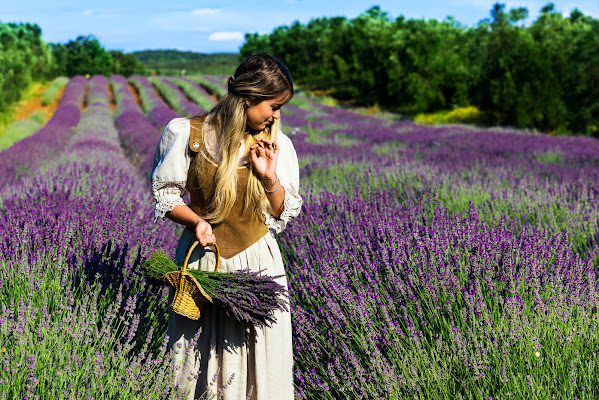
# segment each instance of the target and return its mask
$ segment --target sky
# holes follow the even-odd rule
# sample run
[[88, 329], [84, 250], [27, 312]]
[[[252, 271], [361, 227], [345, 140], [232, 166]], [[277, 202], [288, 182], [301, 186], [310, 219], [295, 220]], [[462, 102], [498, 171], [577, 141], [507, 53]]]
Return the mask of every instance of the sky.
[[[482, 19], [489, 18], [491, 8], [496, 1], [480, 0], [389, 0], [372, 1], [350, 0], [259, 0], [255, 1], [237, 0], [186, 1], [180, 0], [161, 1], [153, 0], [139, 1], [113, 0], [94, 1], [0, 0], [0, 22], [35, 22], [42, 28], [42, 37], [46, 42], [65, 43], [81, 35], [94, 35], [106, 49], [128, 52], [152, 49], [172, 49], [205, 53], [226, 52], [238, 52], [246, 33], [268, 33], [278, 26], [292, 24], [295, 20], [305, 24], [312, 19], [321, 17], [344, 16], [350, 19], [355, 17], [376, 4], [393, 19], [401, 15], [408, 19], [433, 19], [442, 20], [451, 16], [463, 25], [476, 26]], [[555, 9], [567, 17], [574, 8], [599, 19], [599, 0], [554, 0]], [[549, 0], [511, 0], [500, 2], [506, 5], [506, 10], [518, 7], [526, 7], [529, 11], [528, 23], [536, 19], [540, 10]]]

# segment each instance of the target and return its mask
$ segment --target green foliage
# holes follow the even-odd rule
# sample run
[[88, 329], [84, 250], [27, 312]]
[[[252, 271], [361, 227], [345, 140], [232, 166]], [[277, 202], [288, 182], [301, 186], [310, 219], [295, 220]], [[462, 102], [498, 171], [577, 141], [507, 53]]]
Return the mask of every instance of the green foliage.
[[106, 50], [92, 34], [85, 36], [78, 36], [75, 40], [71, 40], [65, 44], [55, 43], [50, 45], [53, 51], [55, 62], [53, 71], [54, 75], [62, 75], [71, 77], [77, 75], [93, 75], [98, 74], [108, 76], [114, 74], [118, 74], [128, 76], [135, 74], [143, 75], [147, 74], [146, 69], [134, 55], [130, 54], [126, 54], [121, 51], [115, 50]]
[[53, 102], [56, 97], [59, 91], [68, 83], [69, 79], [65, 77], [57, 77], [50, 83], [48, 87], [45, 91], [42, 97], [42, 105], [46, 106]]
[[567, 76], [564, 83], [564, 98], [568, 108], [568, 112], [566, 116], [566, 126], [576, 132], [585, 132], [599, 138], [599, 85], [596, 84], [599, 80], [599, 20], [586, 16], [575, 8], [564, 24], [568, 24], [571, 31], [571, 42], [566, 42], [568, 46], [568, 53], [566, 58], [568, 63]]
[[47, 45], [41, 38], [41, 28], [35, 24], [0, 23], [0, 113], [5, 112], [10, 104], [19, 100], [21, 96], [21, 91], [28, 87], [31, 82], [48, 78], [50, 74], [50, 68], [52, 64], [52, 54]]
[[549, 151], [545, 153], [539, 153], [535, 155], [535, 158], [541, 163], [553, 164], [557, 164], [559, 165], [562, 161], [562, 155], [557, 152]]
[[279, 26], [269, 34], [247, 34], [239, 53], [243, 57], [259, 52], [267, 52], [279, 57], [289, 66], [296, 82], [306, 88], [323, 90], [340, 99], [350, 100], [359, 105], [375, 105], [412, 115], [423, 113], [427, 114], [473, 106], [482, 112], [476, 122], [492, 125], [508, 125], [558, 133], [573, 132], [599, 136], [599, 31], [599, 21], [575, 9], [568, 18], [555, 11], [552, 2], [543, 7], [537, 20], [526, 26], [522, 23], [528, 16], [528, 10], [522, 7], [505, 10], [505, 5], [497, 3], [491, 9], [490, 18], [483, 20], [475, 27], [465, 27], [450, 16], [443, 21], [410, 19], [400, 16], [393, 20], [376, 5], [353, 19], [342, 17], [316, 18], [303, 25], [297, 21], [288, 26]]
[[30, 118], [22, 120], [17, 121], [7, 127], [2, 133], [0, 137], [0, 149], [2, 149], [10, 146], [17, 141], [22, 139], [33, 134], [38, 131], [42, 124], [43, 120], [40, 122], [38, 116], [30, 116]]
[[471, 90], [472, 103], [487, 113], [488, 120], [494, 124], [527, 127], [535, 127], [545, 131], [558, 129], [564, 125], [567, 108], [563, 100], [564, 89], [562, 81], [568, 74], [567, 48], [571, 40], [568, 27], [564, 25], [566, 19], [555, 13], [543, 14], [528, 29], [514, 24], [527, 13], [520, 9], [506, 13], [502, 5], [496, 4], [491, 13], [493, 20], [480, 24], [473, 33], [478, 46], [477, 58], [472, 61], [479, 66]]
[[86, 36], [79, 36], [74, 40], [72, 40], [65, 44], [53, 44], [52, 46], [57, 62], [59, 73], [71, 77], [77, 75], [96, 75], [94, 74], [108, 75], [112, 73], [113, 69], [113, 61], [109, 52], [101, 46], [100, 42], [92, 35]]
[[214, 105], [213, 99], [206, 97], [204, 93], [202, 93], [194, 87], [188, 82], [182, 79], [176, 78], [171, 78], [171, 81], [181, 88], [187, 97], [188, 97], [200, 107], [206, 110], [211, 110]]
[[234, 71], [239, 62], [239, 55], [235, 53], [222, 53], [206, 54], [173, 50], [147, 50], [129, 53], [138, 59], [147, 69], [156, 74], [179, 75], [195, 74], [202, 75], [231, 75]]
[[[34, 81], [42, 81], [59, 76], [66, 76], [102, 74], [106, 75], [119, 74], [127, 76], [133, 74], [146, 74], [145, 70], [135, 56], [117, 51], [108, 51], [102, 47], [98, 40], [92, 35], [78, 37], [65, 44], [47, 44], [41, 39], [41, 28], [37, 24], [23, 23], [0, 23], [0, 115], [6, 112], [10, 105], [20, 100], [22, 91]], [[43, 105], [47, 105], [55, 98], [58, 91], [66, 83], [63, 79], [52, 83], [45, 94], [43, 100]]]
[[148, 96], [147, 92], [148, 90], [142, 83], [137, 80], [128, 80], [128, 84], [129, 83], [135, 88], [139, 95], [140, 103], [141, 101], [142, 110], [147, 114], [152, 108], [152, 99]]
[[438, 124], [466, 123], [476, 124], [482, 122], [482, 113], [475, 106], [460, 107], [450, 111], [441, 111], [436, 113], [428, 114], [421, 113], [415, 116], [414, 121], [419, 123], [435, 125]]
[[109, 53], [113, 63], [112, 73], [122, 75], [126, 77], [133, 75], [146, 75], [147, 73], [146, 69], [136, 56], [132, 54], [126, 54], [121, 51], [110, 50]]
[[36, 111], [29, 115], [28, 119], [30, 119], [37, 122], [41, 125], [45, 123], [46, 119], [46, 115], [42, 112], [40, 111]]
[[166, 101], [171, 108], [181, 115], [183, 113], [181, 105], [177, 96], [169, 86], [159, 77], [149, 77], [148, 79], [160, 94]]
[[216, 95], [219, 99], [225, 95], [227, 91], [224, 87], [216, 83], [207, 80], [201, 77], [193, 76], [188, 78], [190, 79], [198, 84], [207, 90], [211, 94]]
[[402, 16], [393, 21], [376, 5], [352, 20], [341, 17], [314, 19], [304, 26], [297, 21], [290, 26], [277, 27], [270, 35], [248, 34], [240, 52], [243, 57], [256, 52], [265, 51], [277, 55], [289, 66], [298, 82], [310, 89], [326, 89], [339, 98], [352, 100], [361, 105], [377, 104], [418, 112], [436, 110], [449, 106], [465, 104], [467, 96], [467, 79], [469, 75], [463, 43], [465, 29], [452, 20], [439, 21], [406, 20]]

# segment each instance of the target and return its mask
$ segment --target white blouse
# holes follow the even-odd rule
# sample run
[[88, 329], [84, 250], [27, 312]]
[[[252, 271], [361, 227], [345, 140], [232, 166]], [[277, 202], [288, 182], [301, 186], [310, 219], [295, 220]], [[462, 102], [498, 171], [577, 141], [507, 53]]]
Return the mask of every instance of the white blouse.
[[[163, 132], [156, 150], [151, 176], [152, 190], [156, 200], [155, 213], [155, 221], [159, 218], [164, 219], [166, 212], [170, 211], [177, 205], [186, 205], [182, 198], [186, 192], [187, 175], [191, 160], [190, 153], [188, 146], [190, 134], [190, 123], [188, 118], [175, 118], [168, 123]], [[284, 210], [278, 219], [265, 212], [266, 224], [270, 230], [279, 233], [284, 230], [288, 222], [299, 215], [303, 201], [299, 193], [299, 166], [296, 152], [290, 139], [279, 130], [277, 137], [279, 152], [276, 169], [277, 175], [284, 190]], [[215, 152], [215, 136], [208, 124], [204, 124], [205, 132], [204, 136], [206, 149], [215, 160], [220, 160]], [[249, 160], [240, 143], [240, 152], [239, 165], [245, 165]]]

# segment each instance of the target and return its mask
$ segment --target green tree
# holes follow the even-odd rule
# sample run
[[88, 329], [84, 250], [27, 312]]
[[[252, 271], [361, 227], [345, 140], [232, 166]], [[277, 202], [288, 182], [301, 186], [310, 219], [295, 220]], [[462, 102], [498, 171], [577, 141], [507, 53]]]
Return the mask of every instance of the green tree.
[[110, 75], [113, 70], [113, 63], [109, 52], [103, 48], [97, 39], [92, 35], [86, 36], [79, 36], [74, 40], [69, 41], [64, 47], [66, 51], [65, 58], [65, 74], [70, 77], [77, 75], [95, 74]]
[[540, 16], [528, 26], [522, 22], [528, 18], [528, 9], [520, 7], [506, 11], [504, 4], [497, 3], [492, 6], [489, 18], [469, 29], [450, 17], [443, 21], [407, 19], [400, 15], [394, 22], [376, 5], [350, 21], [344, 17], [316, 18], [303, 25], [298, 22], [276, 28], [268, 35], [248, 34], [241, 50], [241, 58], [259, 52], [267, 52], [278, 56], [286, 62], [298, 83], [313, 89], [325, 89], [335, 96], [366, 105], [376, 104], [409, 113], [439, 111], [457, 106], [474, 105], [486, 114], [487, 123], [536, 128], [546, 131], [561, 132], [571, 131], [599, 135], [599, 61], [599, 21], [574, 10], [568, 19], [556, 12], [553, 4], [549, 3], [541, 9]]
[[395, 104], [405, 111], [415, 112], [434, 111], [468, 103], [468, 82], [470, 75], [467, 48], [464, 44], [467, 40], [467, 30], [453, 19], [449, 18], [441, 22], [434, 20], [406, 20], [402, 17], [396, 20], [392, 44], [394, 53], [388, 63], [387, 69], [392, 71], [392, 78], [386, 92], [388, 99], [385, 103], [390, 105]]
[[599, 79], [599, 20], [586, 16], [575, 8], [569, 18], [572, 29], [572, 36], [567, 59], [567, 68], [568, 74], [565, 80], [564, 100], [568, 109], [567, 118], [568, 128], [575, 132], [594, 135], [599, 138]]
[[478, 65], [471, 90], [471, 96], [473, 103], [486, 112], [491, 123], [518, 126], [540, 126], [546, 117], [538, 105], [537, 98], [545, 96], [541, 74], [547, 68], [538, 57], [537, 45], [530, 31], [516, 23], [527, 16], [528, 12], [525, 8], [513, 9], [508, 13], [504, 12], [505, 5], [496, 3], [491, 11], [492, 20], [481, 23], [475, 30], [474, 46], [478, 47], [472, 53], [473, 63]]
[[108, 52], [112, 61], [112, 73], [122, 75], [126, 77], [134, 74], [141, 75], [145, 75], [147, 72], [144, 66], [140, 62], [136, 56], [132, 54], [126, 54], [121, 51], [116, 51], [112, 50]]
[[20, 93], [34, 80], [44, 79], [50, 77], [48, 72], [53, 61], [48, 45], [41, 38], [41, 30], [38, 25], [27, 23], [22, 24], [10, 23], [6, 24], [0, 23], [0, 112], [5, 111], [8, 105], [20, 99]]

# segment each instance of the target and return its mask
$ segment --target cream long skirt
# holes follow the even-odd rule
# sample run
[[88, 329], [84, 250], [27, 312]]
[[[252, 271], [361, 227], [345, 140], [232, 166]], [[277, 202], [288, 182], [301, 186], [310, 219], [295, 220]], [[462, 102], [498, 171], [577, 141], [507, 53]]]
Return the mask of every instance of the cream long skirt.
[[[207, 304], [203, 309], [199, 321], [192, 320], [170, 311], [168, 324], [169, 346], [175, 353], [175, 381], [178, 397], [187, 400], [202, 398], [221, 398], [225, 400], [240, 400], [248, 398], [254, 400], [282, 400], [293, 399], [293, 364], [291, 320], [289, 312], [276, 312], [277, 323], [269, 328], [256, 328], [252, 325], [242, 324], [227, 316], [217, 307]], [[276, 280], [287, 287], [283, 262], [278, 245], [273, 235], [269, 232], [246, 250], [228, 259], [221, 258], [220, 271], [227, 272], [242, 269], [263, 270], [266, 275], [283, 275]], [[197, 246], [190, 258], [188, 269], [214, 270], [216, 256], [211, 249]], [[176, 252], [176, 262], [181, 266], [191, 243], [195, 240], [194, 235], [189, 229], [185, 229], [180, 239]]]

